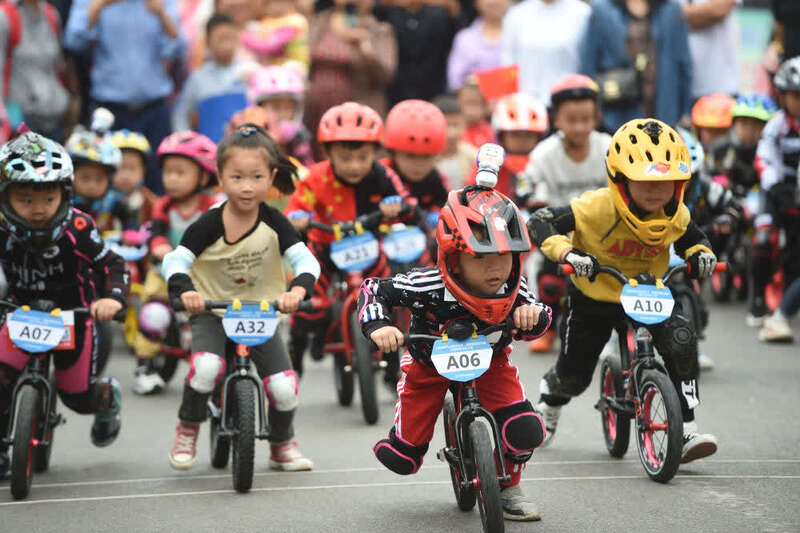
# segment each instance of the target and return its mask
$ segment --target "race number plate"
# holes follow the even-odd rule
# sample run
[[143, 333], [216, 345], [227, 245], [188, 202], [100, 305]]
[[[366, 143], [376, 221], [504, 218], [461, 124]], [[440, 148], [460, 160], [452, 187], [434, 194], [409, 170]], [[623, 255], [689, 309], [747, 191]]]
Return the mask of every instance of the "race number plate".
[[362, 271], [375, 262], [379, 255], [379, 243], [372, 233], [365, 232], [363, 234], [346, 237], [339, 241], [335, 241], [331, 244], [330, 253], [331, 258], [334, 264], [340, 269], [347, 272], [358, 272]]
[[47, 313], [39, 311], [25, 311], [17, 308], [8, 318], [6, 322], [10, 340], [19, 348], [30, 353], [39, 353], [51, 350], [60, 343], [65, 333], [64, 322], [61, 317], [55, 317]]
[[421, 229], [415, 226], [411, 226], [391, 232], [382, 242], [383, 249], [388, 259], [397, 263], [411, 263], [417, 261], [424, 251], [427, 243], [425, 234]]
[[241, 310], [235, 310], [229, 305], [222, 320], [224, 330], [226, 334], [232, 341], [249, 346], [255, 346], [265, 343], [274, 336], [279, 320], [274, 309], [267, 311], [262, 311], [259, 305], [243, 305]]
[[485, 336], [480, 335], [475, 338], [471, 338], [461, 341], [450, 339], [446, 342], [439, 340], [435, 341], [432, 350], [431, 359], [438, 373], [449, 380], [465, 382], [478, 378], [488, 370], [491, 362], [493, 351]]
[[620, 301], [626, 314], [637, 322], [644, 324], [655, 324], [663, 322], [671, 315], [674, 303], [671, 292], [668, 288], [660, 289], [654, 285], [640, 284], [635, 287], [626, 284], [622, 290]]

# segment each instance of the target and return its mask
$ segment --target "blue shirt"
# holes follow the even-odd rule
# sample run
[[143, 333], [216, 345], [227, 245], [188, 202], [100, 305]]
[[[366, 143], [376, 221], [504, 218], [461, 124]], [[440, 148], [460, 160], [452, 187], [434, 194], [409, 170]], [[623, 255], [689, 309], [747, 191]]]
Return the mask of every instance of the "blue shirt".
[[97, 101], [125, 104], [139, 104], [168, 96], [173, 91], [173, 82], [164, 70], [163, 59], [179, 59], [186, 51], [186, 41], [181, 33], [177, 8], [175, 0], [164, 0], [165, 9], [179, 33], [177, 39], [170, 39], [166, 34], [158, 17], [149, 11], [142, 0], [119, 0], [103, 8], [93, 28], [88, 28], [88, 8], [91, 0], [74, 0], [64, 35], [64, 44], [67, 49], [79, 52], [93, 46], [93, 63], [91, 75], [91, 98]]

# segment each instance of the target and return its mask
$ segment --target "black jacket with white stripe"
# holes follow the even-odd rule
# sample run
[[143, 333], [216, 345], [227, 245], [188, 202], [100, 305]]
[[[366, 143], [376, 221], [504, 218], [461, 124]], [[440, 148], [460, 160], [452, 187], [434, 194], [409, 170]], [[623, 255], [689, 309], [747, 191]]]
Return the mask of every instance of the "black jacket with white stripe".
[[[392, 325], [391, 314], [394, 307], [404, 307], [410, 309], [411, 319], [409, 334], [441, 334], [450, 322], [457, 320], [470, 320], [478, 331], [490, 326], [476, 317], [460, 304], [445, 286], [439, 269], [435, 267], [416, 268], [405, 274], [398, 274], [390, 278], [368, 278], [362, 284], [358, 300], [359, 318], [363, 333], [368, 339], [372, 332], [382, 327]], [[520, 289], [510, 314], [519, 306], [532, 304], [540, 306], [550, 314], [550, 309], [546, 305], [536, 302], [523, 275], [520, 282]], [[433, 343], [429, 341], [411, 342], [407, 349], [413, 358], [430, 365], [430, 355]], [[493, 346], [495, 355], [502, 353], [512, 340], [507, 335]], [[550, 321], [546, 320], [541, 331], [525, 332], [525, 339], [535, 337], [544, 333]]]

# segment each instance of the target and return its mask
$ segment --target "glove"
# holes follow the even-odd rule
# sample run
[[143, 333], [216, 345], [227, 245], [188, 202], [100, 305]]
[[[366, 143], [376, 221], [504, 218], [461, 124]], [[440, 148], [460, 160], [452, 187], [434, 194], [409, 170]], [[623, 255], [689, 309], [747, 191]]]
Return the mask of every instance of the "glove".
[[287, 215], [287, 218], [291, 220], [296, 219], [298, 219], [306, 217], [310, 218], [312, 217], [312, 213], [306, 211], [300, 210], [296, 210], [291, 212]]
[[713, 254], [701, 251], [698, 251], [690, 256], [687, 261], [690, 264], [689, 277], [695, 279], [700, 279], [710, 277], [714, 270], [717, 262], [717, 257]]
[[599, 264], [596, 258], [592, 255], [577, 249], [573, 249], [564, 256], [564, 262], [570, 265], [574, 268], [576, 277], [588, 277], [590, 282], [594, 280], [599, 270]]
[[381, 202], [383, 204], [394, 204], [403, 202], [403, 200], [401, 196], [397, 195], [391, 195], [393, 196], [388, 196], [384, 198]]
[[426, 225], [432, 228], [436, 228], [438, 225], [439, 216], [440, 212], [438, 211], [432, 211], [427, 214], [426, 219]]

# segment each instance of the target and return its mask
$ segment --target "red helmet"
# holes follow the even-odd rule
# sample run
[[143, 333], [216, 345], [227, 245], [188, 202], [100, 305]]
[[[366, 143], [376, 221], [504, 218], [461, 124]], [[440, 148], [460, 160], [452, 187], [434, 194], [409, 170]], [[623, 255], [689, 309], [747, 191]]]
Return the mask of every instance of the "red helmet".
[[385, 130], [384, 146], [388, 149], [415, 154], [433, 155], [442, 153], [446, 150], [447, 136], [447, 125], [445, 117], [441, 110], [433, 104], [422, 100], [406, 100], [399, 103], [392, 108], [387, 116]]
[[597, 99], [599, 94], [599, 88], [596, 82], [587, 76], [579, 74], [568, 74], [557, 81], [554, 85], [551, 91], [551, 106], [555, 108], [562, 103], [569, 100]]
[[[481, 320], [490, 324], [499, 324], [508, 316], [518, 293], [520, 284], [520, 264], [519, 253], [530, 251], [531, 245], [527, 230], [517, 206], [506, 197], [493, 189], [481, 186], [469, 186], [463, 189], [450, 191], [446, 205], [441, 209], [437, 230], [438, 262], [445, 286], [461, 305]], [[464, 287], [453, 274], [452, 270], [457, 260], [456, 252], [465, 252], [473, 255], [492, 253], [512, 253], [514, 260], [511, 275], [505, 293], [492, 296], [477, 296]], [[480, 231], [483, 237], [480, 241], [475, 230]]]
[[497, 132], [508, 131], [526, 131], [542, 133], [546, 132], [548, 128], [548, 117], [546, 108], [543, 103], [524, 93], [514, 93], [501, 98], [496, 104], [492, 116], [492, 126]]
[[736, 102], [729, 96], [722, 93], [715, 93], [710, 95], [701, 97], [693, 106], [691, 115], [693, 126], [700, 128], [727, 128], [731, 127], [733, 119], [733, 109]]
[[325, 112], [320, 121], [317, 135], [319, 143], [325, 143], [341, 141], [370, 142], [380, 143], [383, 131], [383, 123], [378, 113], [370, 107], [353, 102], [347, 102], [340, 105], [332, 107]]
[[205, 135], [191, 131], [183, 131], [174, 133], [165, 138], [160, 144], [157, 151], [157, 155], [159, 159], [159, 163], [163, 163], [163, 158], [168, 155], [178, 155], [186, 157], [192, 160], [196, 163], [204, 170], [210, 173], [212, 176], [216, 174], [216, 157], [217, 147], [215, 143]]

